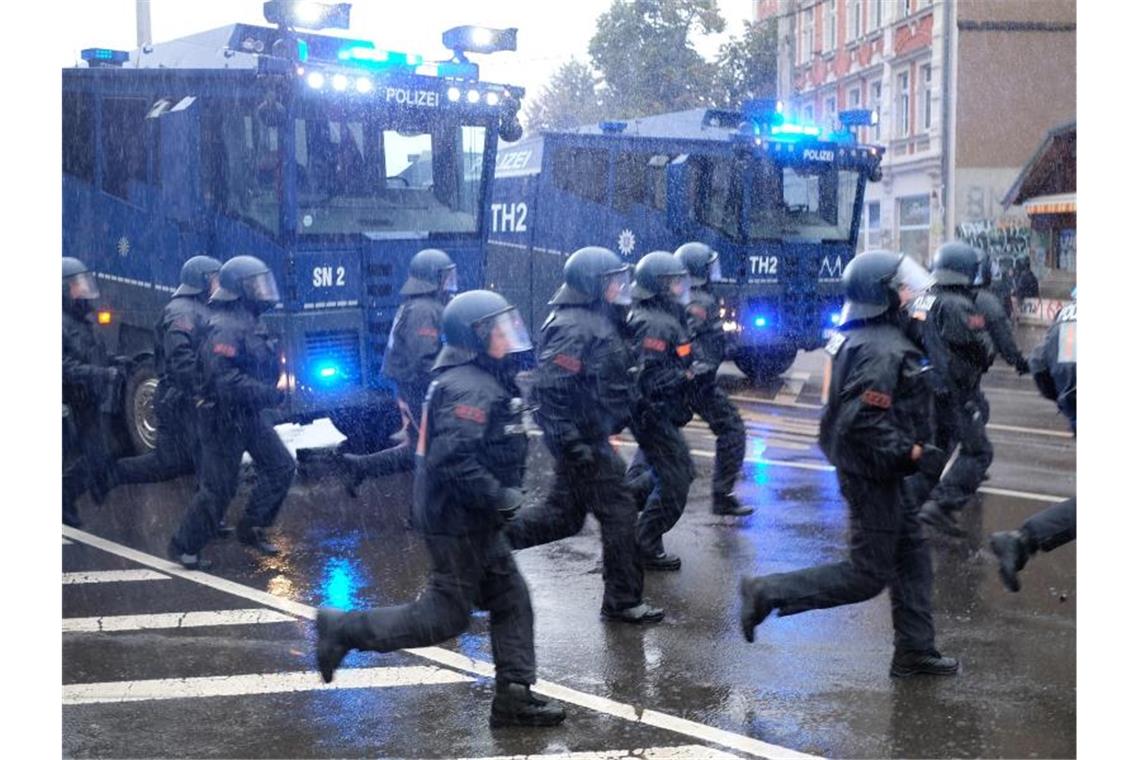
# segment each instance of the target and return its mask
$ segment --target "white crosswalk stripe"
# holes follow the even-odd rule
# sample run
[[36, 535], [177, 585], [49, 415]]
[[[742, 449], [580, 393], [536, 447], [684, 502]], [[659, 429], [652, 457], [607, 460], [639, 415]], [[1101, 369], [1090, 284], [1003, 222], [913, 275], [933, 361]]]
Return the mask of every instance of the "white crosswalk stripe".
[[63, 573], [62, 584], [84, 584], [118, 582], [127, 582], [161, 580], [169, 580], [170, 576], [152, 570], [142, 569], [132, 569], [128, 570], [92, 571], [85, 572]]
[[594, 752], [574, 752], [550, 754], [497, 756], [478, 758], [467, 758], [462, 760], [624, 760], [628, 759], [635, 760], [733, 760], [739, 756], [723, 752], [701, 745], [682, 745], [674, 746], [643, 748], [624, 750], [609, 750]]
[[315, 671], [219, 676], [193, 678], [73, 684], [63, 686], [63, 704], [68, 705], [250, 695], [323, 690], [373, 688], [469, 682], [474, 679], [454, 671], [428, 666], [410, 666], [406, 667], [347, 668], [339, 670], [333, 684], [324, 684]]
[[259, 624], [297, 621], [295, 617], [271, 610], [261, 609], [240, 609], [238, 610], [200, 611], [172, 613], [75, 618], [64, 618], [63, 623], [63, 633], [106, 632], [215, 626]]

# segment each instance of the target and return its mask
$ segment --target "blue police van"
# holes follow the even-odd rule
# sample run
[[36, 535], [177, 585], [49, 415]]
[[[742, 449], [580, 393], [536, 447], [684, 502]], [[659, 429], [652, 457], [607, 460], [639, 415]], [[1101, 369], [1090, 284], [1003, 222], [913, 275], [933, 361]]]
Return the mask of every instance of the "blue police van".
[[751, 101], [742, 110], [698, 109], [527, 137], [499, 153], [496, 165], [488, 249], [487, 279], [530, 318], [532, 327], [540, 325], [548, 311], [547, 301], [559, 283], [564, 258], [582, 245], [605, 245], [632, 263], [651, 250], [671, 250], [692, 239], [707, 243], [720, 253], [723, 280], [711, 284], [720, 301], [735, 363], [752, 379], [771, 378], [788, 369], [798, 350], [819, 348], [837, 321], [842, 302], [841, 273], [855, 251], [866, 181], [879, 181], [882, 147], [856, 144], [853, 128], [873, 122], [875, 115], [867, 110], [840, 113], [841, 130], [833, 132], [785, 119], [776, 101]]
[[87, 65], [63, 71], [63, 255], [81, 258], [97, 276], [110, 315], [99, 320], [110, 349], [133, 359], [124, 405], [125, 428], [137, 450], [155, 445], [153, 327], [177, 283], [182, 262], [198, 253], [224, 260], [239, 254], [257, 255], [273, 269], [283, 302], [266, 320], [280, 339], [282, 373], [291, 392], [278, 421], [304, 422], [327, 416], [350, 440], [372, 449], [398, 426], [393, 391], [379, 370], [410, 257], [427, 246], [445, 250], [456, 263], [462, 288], [482, 286], [491, 182], [498, 139], [517, 140], [523, 133], [517, 117], [522, 88], [483, 82], [467, 54], [516, 49], [516, 31], [459, 26], [444, 33], [444, 43], [455, 55], [439, 63], [378, 48], [371, 42], [298, 30], [348, 27], [348, 4], [267, 2], [264, 9], [271, 26], [235, 24], [129, 52], [94, 48], [82, 52]]

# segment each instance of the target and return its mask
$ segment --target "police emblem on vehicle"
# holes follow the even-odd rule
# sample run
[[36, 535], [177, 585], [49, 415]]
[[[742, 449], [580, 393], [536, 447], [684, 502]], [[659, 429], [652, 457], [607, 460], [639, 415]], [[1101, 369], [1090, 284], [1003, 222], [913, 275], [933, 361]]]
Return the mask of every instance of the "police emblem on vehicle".
[[629, 256], [633, 253], [636, 243], [636, 239], [634, 233], [629, 229], [623, 229], [619, 235], [617, 245], [620, 253], [624, 256]]

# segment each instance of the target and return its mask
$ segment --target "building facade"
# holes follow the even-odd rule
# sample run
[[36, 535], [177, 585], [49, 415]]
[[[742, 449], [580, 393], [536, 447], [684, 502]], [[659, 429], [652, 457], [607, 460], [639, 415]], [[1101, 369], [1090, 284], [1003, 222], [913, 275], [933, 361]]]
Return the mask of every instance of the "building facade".
[[1028, 218], [1021, 207], [1003, 208], [1002, 198], [1049, 128], [1075, 117], [1075, 0], [756, 0], [753, 11], [757, 20], [776, 18], [779, 41], [778, 91], [788, 113], [826, 127], [837, 126], [837, 112], [860, 107], [878, 111], [878, 125], [859, 129], [859, 140], [885, 146], [882, 182], [869, 185], [860, 232], [859, 249], [884, 247], [902, 250], [927, 264], [940, 242], [995, 229], [1010, 230], [1010, 253], [1029, 256], [1035, 268], [1045, 267], [1028, 245]]

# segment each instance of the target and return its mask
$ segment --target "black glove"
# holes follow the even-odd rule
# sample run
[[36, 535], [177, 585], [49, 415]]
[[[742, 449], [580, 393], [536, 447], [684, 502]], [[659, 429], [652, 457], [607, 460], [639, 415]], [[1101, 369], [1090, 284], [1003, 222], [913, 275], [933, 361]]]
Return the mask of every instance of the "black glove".
[[1014, 366], [1018, 375], [1021, 376], [1030, 372], [1030, 366], [1027, 360], [1023, 357], [1019, 357]]
[[500, 516], [506, 523], [512, 521], [523, 504], [523, 494], [521, 490], [513, 487], [502, 488], [499, 504], [497, 508]]
[[938, 480], [941, 476], [943, 470], [948, 460], [948, 456], [946, 452], [937, 446], [926, 444], [922, 446], [922, 452], [917, 462], [917, 469], [924, 475], [934, 480]]
[[583, 442], [576, 442], [566, 447], [564, 451], [564, 456], [569, 463], [585, 468], [593, 466], [596, 460], [593, 449], [590, 445]]

